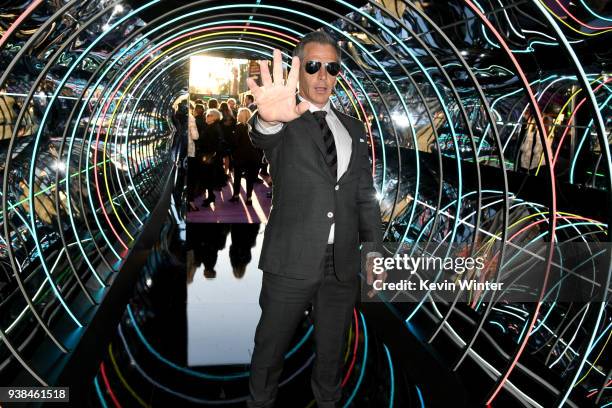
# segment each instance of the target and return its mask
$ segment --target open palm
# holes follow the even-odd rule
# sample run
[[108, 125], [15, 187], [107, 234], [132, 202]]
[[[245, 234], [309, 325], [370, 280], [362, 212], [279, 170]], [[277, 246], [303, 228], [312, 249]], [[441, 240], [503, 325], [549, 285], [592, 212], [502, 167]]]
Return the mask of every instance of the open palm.
[[254, 98], [254, 101], [257, 106], [258, 113], [261, 119], [268, 122], [289, 122], [297, 118], [309, 108], [309, 102], [303, 101], [297, 105], [295, 95], [299, 76], [300, 62], [299, 57], [293, 57], [291, 67], [286, 82], [283, 75], [282, 59], [280, 50], [274, 48], [273, 55], [273, 70], [274, 82], [269, 71], [267, 61], [259, 61], [263, 86], [258, 86], [252, 78], [247, 78], [247, 84]]

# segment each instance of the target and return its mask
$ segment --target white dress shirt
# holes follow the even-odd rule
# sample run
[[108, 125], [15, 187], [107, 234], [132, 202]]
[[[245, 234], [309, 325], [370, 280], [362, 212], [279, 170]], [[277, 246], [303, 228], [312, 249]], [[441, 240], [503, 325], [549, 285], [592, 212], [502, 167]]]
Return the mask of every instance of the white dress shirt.
[[[352, 140], [347, 130], [331, 108], [331, 103], [329, 99], [321, 109], [311, 103], [309, 108], [310, 112], [314, 112], [322, 110], [327, 112], [325, 118], [334, 138], [337, 157], [337, 181], [346, 172], [350, 159], [352, 151]], [[273, 134], [279, 132], [285, 124], [281, 123], [268, 127], [262, 126], [258, 116], [255, 126], [257, 131], [263, 134]], [[334, 230], [335, 224], [332, 222], [328, 239], [329, 244], [334, 243]], [[305, 100], [299, 95], [298, 96], [301, 101]]]

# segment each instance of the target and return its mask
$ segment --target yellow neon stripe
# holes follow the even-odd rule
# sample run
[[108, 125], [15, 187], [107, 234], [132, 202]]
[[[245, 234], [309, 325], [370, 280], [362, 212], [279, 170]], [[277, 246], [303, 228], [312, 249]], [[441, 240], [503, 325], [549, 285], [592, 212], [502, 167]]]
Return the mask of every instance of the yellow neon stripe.
[[[148, 67], [155, 63], [161, 58], [176, 48], [180, 47], [185, 44], [204, 38], [226, 34], [243, 34], [246, 32], [242, 30], [243, 31], [227, 31], [211, 33], [206, 34], [185, 40], [166, 50], [147, 63], [128, 84], [125, 90], [117, 101], [106, 130], [103, 149], [103, 157], [106, 157], [106, 148], [111, 128], [115, 120], [116, 115], [123, 100], [133, 85], [143, 73], [147, 71]], [[117, 219], [121, 227], [132, 241], [134, 240], [133, 236], [129, 232], [121, 219], [117, 211], [112, 199], [110, 201], [112, 211]], [[104, 163], [103, 168], [104, 184], [109, 198], [112, 197], [110, 190], [106, 169], [106, 163]], [[280, 38], [266, 34], [253, 32], [253, 34], [274, 39], [294, 46], [295, 44]]]
[[582, 378], [576, 382], [573, 386], [574, 387], [575, 387], [579, 384], [586, 378], [601, 356], [606, 348], [612, 334], [612, 328], [605, 342], [595, 360], [591, 363], [589, 368]]
[[108, 350], [111, 361], [116, 373], [120, 380], [123, 385], [134, 398], [138, 401], [140, 405], [146, 408], [150, 408], [151, 406], [145, 402], [142, 398], [137, 395], [135, 391], [131, 388], [121, 373], [114, 357], [112, 350], [112, 343], [109, 343]]
[[549, 12], [551, 14], [558, 20], [566, 26], [575, 32], [582, 35], [589, 36], [596, 36], [612, 31], [612, 29], [607, 29], [603, 31], [600, 31], [596, 33], [586, 33], [578, 30], [573, 27], [566, 22], [560, 17], [551, 10], [543, 1], [539, 0], [538, 0], [540, 4], [546, 8]]
[[[54, 183], [41, 190], [37, 191], [34, 195], [36, 197], [49, 191], [55, 188], [57, 185]], [[8, 210], [12, 210], [20, 206], [24, 203], [30, 199], [27, 197], [13, 204], [9, 203]], [[72, 178], [80, 173], [83, 173], [94, 168], [94, 166], [92, 165], [87, 168], [70, 174], [70, 178]], [[65, 182], [68, 175], [59, 181], [61, 183]], [[101, 162], [96, 165], [101, 166], [104, 164]], [[2, 211], [0, 211], [0, 218], [2, 215]]]
[[[560, 211], [556, 214], [560, 215], [577, 217], [584, 220], [591, 222], [607, 235], [607, 231], [601, 226], [605, 224], [598, 221], [594, 220], [575, 214]], [[508, 229], [512, 228], [522, 222], [539, 215], [547, 215], [549, 214], [548, 210], [543, 212], [540, 212], [529, 215], [522, 218], [518, 220], [514, 223], [508, 227]], [[495, 237], [491, 237], [488, 242], [495, 240]], [[501, 232], [495, 234], [498, 238], [501, 234]]]
[[[103, 149], [103, 157], [106, 157], [106, 145], [117, 113], [123, 100], [133, 85], [149, 67], [170, 52], [175, 49], [191, 42], [199, 40], [204, 38], [227, 34], [244, 34], [245, 30], [235, 31], [232, 30], [205, 34], [185, 40], [166, 50], [142, 67], [134, 78], [130, 80], [122, 94], [117, 101], [106, 130], [105, 139]], [[280, 41], [294, 47], [296, 44], [279, 37], [263, 33], [246, 31], [247, 33]], [[119, 216], [112, 200], [110, 200], [112, 210], [123, 229], [132, 241], [134, 239], [125, 226]], [[103, 169], [104, 182], [108, 196], [111, 197], [108, 179], [106, 169], [106, 165], [104, 162]], [[359, 118], [361, 118], [360, 113], [351, 95], [344, 86], [340, 80], [339, 82], [341, 86], [349, 96], [352, 105]]]
[[[560, 109], [558, 114], [554, 121], [548, 136], [548, 138], [552, 140], [554, 138], [554, 134], [555, 128], [559, 122], [561, 114], [564, 112], [567, 106], [577, 94], [581, 92], [583, 88], [579, 88], [578, 90], [571, 95], [561, 109]], [[539, 172], [542, 163], [544, 159], [543, 153], [541, 153], [539, 162], [535, 174], [537, 176]], [[603, 78], [603, 75], [593, 81], [588, 85], [592, 85], [596, 82]], [[568, 124], [569, 127], [569, 121]]]
[[344, 358], [344, 363], [346, 364], [347, 361], [350, 354], [350, 344], [352, 340], [353, 332], [353, 325], [351, 324], [349, 328], [349, 332], [347, 338], [347, 349]]
[[352, 93], [348, 91], [344, 84], [341, 82], [339, 77], [338, 83], [345, 92], [346, 93], [351, 104], [352, 104], [358, 119], [362, 121], [364, 120], [361, 117], [361, 113], [356, 104]]

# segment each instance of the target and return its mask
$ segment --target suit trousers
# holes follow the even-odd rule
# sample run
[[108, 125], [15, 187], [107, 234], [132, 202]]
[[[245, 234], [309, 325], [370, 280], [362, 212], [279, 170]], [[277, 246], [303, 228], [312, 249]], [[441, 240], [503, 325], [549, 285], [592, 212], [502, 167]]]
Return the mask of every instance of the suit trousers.
[[279, 379], [283, 368], [284, 358], [298, 325], [305, 316], [305, 311], [312, 302], [313, 308], [314, 334], [316, 353], [310, 381], [312, 390], [319, 408], [339, 407], [342, 392], [341, 385], [343, 370], [343, 353], [346, 342], [346, 336], [352, 320], [354, 307], [357, 299], [359, 283], [357, 272], [354, 280], [343, 282], [338, 280], [334, 270], [333, 244], [328, 244], [318, 273], [313, 274], [313, 278], [299, 279], [264, 272], [259, 300], [262, 314], [255, 333], [255, 345], [251, 361], [249, 384], [250, 395], [247, 401], [248, 408], [273, 407], [277, 395]]

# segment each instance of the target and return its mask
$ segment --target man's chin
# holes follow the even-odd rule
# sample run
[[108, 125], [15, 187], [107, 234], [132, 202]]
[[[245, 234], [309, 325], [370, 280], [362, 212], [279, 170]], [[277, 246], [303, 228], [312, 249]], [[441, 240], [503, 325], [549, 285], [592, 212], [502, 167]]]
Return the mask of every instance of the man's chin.
[[329, 98], [331, 94], [325, 95], [327, 96], [318, 95], [314, 92], [307, 95], [302, 95], [302, 97], [306, 99], [309, 102], [313, 104], [318, 105], [321, 107], [325, 105], [329, 99]]
[[330, 95], [323, 97], [319, 95], [318, 94], [316, 98], [313, 98], [313, 102], [318, 105], [323, 106], [327, 103], [328, 100]]

